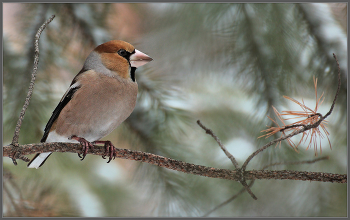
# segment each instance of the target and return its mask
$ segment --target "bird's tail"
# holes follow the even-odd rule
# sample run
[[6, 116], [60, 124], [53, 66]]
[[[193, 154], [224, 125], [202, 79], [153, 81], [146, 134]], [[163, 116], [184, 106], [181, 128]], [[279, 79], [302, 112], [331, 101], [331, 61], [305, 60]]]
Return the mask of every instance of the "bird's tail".
[[35, 168], [37, 169], [42, 166], [47, 159], [52, 153], [53, 152], [47, 152], [43, 153], [40, 153], [36, 154], [28, 164], [27, 167], [30, 168]]

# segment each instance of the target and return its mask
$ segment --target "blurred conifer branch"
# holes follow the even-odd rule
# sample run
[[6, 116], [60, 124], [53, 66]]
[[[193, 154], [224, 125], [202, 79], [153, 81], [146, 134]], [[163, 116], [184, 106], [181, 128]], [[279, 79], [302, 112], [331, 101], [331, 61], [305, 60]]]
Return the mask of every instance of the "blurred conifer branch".
[[[21, 210], [20, 206], [23, 206], [23, 200], [22, 195], [17, 185], [13, 179], [13, 177], [11, 173], [5, 171], [4, 176], [3, 190], [5, 193], [5, 198], [6, 196], [9, 200], [10, 205], [12, 206], [17, 216], [23, 217], [24, 216]], [[7, 185], [7, 182], [10, 182], [11, 186], [13, 186], [18, 194], [19, 194], [19, 203], [21, 204], [17, 204], [15, 197], [10, 191], [10, 190]], [[9, 208], [8, 206], [7, 208]]]
[[47, 185], [43, 184], [37, 184], [41, 182], [39, 182], [33, 178], [29, 180], [23, 181], [18, 180], [17, 176], [11, 173], [11, 171], [7, 169], [4, 169], [3, 183], [4, 197], [3, 204], [7, 209], [5, 217], [49, 217], [61, 216], [65, 214], [67, 214], [74, 216], [77, 214], [71, 211], [69, 206], [65, 206], [66, 203], [62, 204], [62, 201], [58, 200], [57, 191], [55, 194], [55, 187], [50, 184]]

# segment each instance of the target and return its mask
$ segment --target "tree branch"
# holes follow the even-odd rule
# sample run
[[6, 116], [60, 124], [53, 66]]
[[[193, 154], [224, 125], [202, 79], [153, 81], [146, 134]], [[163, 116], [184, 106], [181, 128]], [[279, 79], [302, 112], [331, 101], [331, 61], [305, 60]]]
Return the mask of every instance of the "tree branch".
[[[203, 176], [213, 178], [217, 178], [236, 181], [241, 181], [241, 175], [243, 175], [246, 180], [261, 179], [287, 179], [294, 180], [330, 182], [345, 183], [347, 182], [347, 174], [338, 174], [315, 172], [290, 171], [286, 170], [273, 171], [255, 170], [241, 172], [234, 170], [222, 169], [192, 164], [153, 154], [144, 152], [116, 148], [116, 157], [119, 158], [133, 160], [143, 162], [173, 170], [195, 175]], [[57, 142], [52, 143], [44, 143], [20, 145], [18, 147], [23, 155], [46, 152], [61, 152], [82, 153], [82, 149], [81, 144]], [[94, 149], [89, 149], [88, 154], [98, 155], [103, 156], [105, 151], [104, 146], [94, 145]], [[3, 157], [10, 157], [16, 149], [9, 145], [3, 147]]]

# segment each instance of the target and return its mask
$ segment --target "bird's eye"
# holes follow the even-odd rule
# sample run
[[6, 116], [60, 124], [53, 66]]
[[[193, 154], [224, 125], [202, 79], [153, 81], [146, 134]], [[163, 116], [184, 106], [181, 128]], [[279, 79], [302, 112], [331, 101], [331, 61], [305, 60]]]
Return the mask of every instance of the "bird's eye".
[[119, 55], [123, 57], [127, 56], [127, 51], [123, 49], [120, 49], [118, 52]]

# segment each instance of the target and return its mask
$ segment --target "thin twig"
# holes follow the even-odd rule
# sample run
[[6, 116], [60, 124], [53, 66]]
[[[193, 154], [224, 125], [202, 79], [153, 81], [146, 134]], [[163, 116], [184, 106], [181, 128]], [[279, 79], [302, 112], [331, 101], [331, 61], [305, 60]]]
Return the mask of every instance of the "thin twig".
[[249, 186], [246, 182], [246, 180], [244, 176], [244, 175], [241, 176], [243, 177], [242, 180], [239, 181], [242, 185], [244, 188], [253, 199], [256, 200], [258, 199], [255, 195], [251, 190]]
[[18, 144], [18, 141], [20, 129], [24, 116], [25, 113], [30, 101], [33, 92], [35, 81], [39, 60], [39, 39], [41, 34], [47, 25], [48, 24], [54, 19], [55, 15], [52, 15], [38, 30], [36, 35], [35, 36], [35, 45], [34, 64], [32, 74], [32, 78], [30, 84], [28, 93], [23, 107], [15, 129], [15, 133], [11, 144], [15, 146], [19, 145]]
[[[15, 130], [13, 138], [11, 145], [15, 147], [19, 146], [18, 145], [19, 134], [21, 126], [25, 113], [30, 102], [31, 97], [33, 92], [38, 66], [39, 60], [39, 39], [41, 34], [47, 25], [54, 19], [55, 15], [52, 15], [49, 19], [44, 22], [43, 24], [38, 30], [35, 36], [35, 40], [34, 44], [35, 48], [34, 55], [34, 64], [32, 73], [32, 77], [27, 95], [24, 105], [20, 113], [19, 119], [18, 119]], [[17, 165], [17, 163], [15, 159], [13, 159], [14, 164]], [[18, 159], [22, 159], [26, 160], [28, 158], [20, 158]]]
[[262, 170], [263, 170], [269, 167], [279, 165], [294, 165], [305, 164], [309, 164], [317, 162], [322, 160], [326, 160], [329, 159], [329, 156], [325, 156], [323, 157], [317, 158], [312, 160], [300, 161], [285, 162], [281, 162], [277, 163], [269, 164], [263, 167]]
[[336, 100], [340, 90], [341, 84], [341, 71], [339, 63], [337, 58], [335, 54], [333, 52], [333, 56], [336, 61], [338, 69], [338, 87], [336, 92], [335, 97], [332, 104], [330, 109], [328, 113], [323, 117], [324, 119], [329, 116], [332, 112], [334, 108]]
[[[244, 192], [245, 192], [246, 188], [242, 188], [240, 191], [227, 200], [217, 206], [208, 212], [204, 215], [201, 217], [207, 217], [212, 213], [222, 207], [228, 204], [235, 199]], [[248, 187], [251, 188], [255, 181], [256, 180], [252, 180], [249, 184]]]
[[212, 136], [221, 148], [226, 155], [231, 161], [237, 170], [238, 168], [239, 170], [239, 166], [236, 160], [233, 155], [228, 152], [226, 148], [222, 143], [220, 140], [214, 133], [211, 129], [209, 129], [203, 125], [200, 121], [201, 120], [197, 120], [197, 124], [204, 130], [206, 131], [206, 133]]
[[262, 147], [257, 150], [252, 154], [248, 157], [242, 166], [242, 170], [245, 170], [247, 166], [251, 159], [261, 152], [263, 151], [274, 144], [286, 139], [303, 132], [304, 130], [305, 132], [305, 127], [303, 128], [295, 131], [291, 133], [290, 134], [280, 138], [274, 140], [268, 143]]

